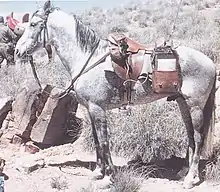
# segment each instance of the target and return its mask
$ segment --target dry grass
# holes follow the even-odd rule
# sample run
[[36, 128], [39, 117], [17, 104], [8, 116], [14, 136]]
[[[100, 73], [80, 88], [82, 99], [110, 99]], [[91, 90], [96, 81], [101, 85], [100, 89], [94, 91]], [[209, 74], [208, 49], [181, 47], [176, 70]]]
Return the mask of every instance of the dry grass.
[[58, 191], [62, 191], [66, 189], [68, 189], [68, 183], [64, 180], [58, 177], [55, 177], [51, 179], [51, 183], [50, 184], [53, 189], [57, 189]]
[[151, 176], [153, 176], [155, 171], [157, 171], [155, 167], [151, 166], [148, 166], [144, 168], [133, 166], [134, 167], [126, 168], [122, 168], [119, 170], [118, 171], [114, 178], [114, 182], [109, 186], [111, 187], [110, 192], [138, 192], [140, 189], [143, 183], [143, 181]]
[[206, 165], [206, 180], [218, 182], [220, 181], [220, 158], [219, 156], [216, 162], [210, 162], [210, 163]]
[[[157, 102], [146, 105], [134, 107], [131, 111], [131, 115], [129, 116], [126, 114], [120, 113], [108, 112], [108, 124], [111, 150], [113, 154], [125, 157], [132, 158], [136, 155], [141, 156], [143, 161], [146, 162], [152, 161], [156, 159], [163, 159], [171, 157], [173, 155], [183, 157], [187, 146], [187, 139], [185, 127], [183, 125], [178, 107], [174, 102], [167, 103], [161, 102]], [[92, 135], [91, 131], [91, 127], [86, 127], [83, 131], [83, 135], [85, 138], [85, 148], [88, 150], [93, 150], [94, 148]], [[88, 120], [86, 126], [90, 125]]]
[[[3, 65], [3, 66], [0, 71], [0, 78], [1, 86], [0, 97], [13, 96], [15, 96], [21, 88], [31, 84], [31, 85], [36, 86], [37, 86], [36, 82], [34, 78], [30, 64], [27, 62], [20, 62], [18, 60], [15, 66], [10, 66], [8, 67]], [[55, 59], [55, 62], [52, 62], [48, 63], [48, 59], [46, 54], [44, 50], [42, 49], [34, 55], [35, 67], [39, 78], [42, 85], [50, 84], [56, 86], [60, 88], [64, 88], [70, 81], [70, 76], [63, 66], [57, 56]]]
[[85, 188], [82, 188], [76, 192], [95, 192], [95, 190], [93, 186], [91, 185]]
[[220, 150], [219, 145], [217, 150], [214, 151], [216, 151], [215, 158], [214, 158], [208, 163], [207, 164], [204, 171], [205, 171], [205, 179], [210, 181], [219, 182], [220, 182]]
[[114, 179], [114, 182], [112, 183], [110, 192], [138, 192], [140, 188], [143, 181], [143, 176], [136, 171], [132, 170], [131, 170], [125, 169], [127, 170], [119, 171], [117, 174]]
[[[110, 31], [126, 32], [130, 37], [144, 44], [150, 43], [154, 43], [157, 39], [162, 37], [166, 38], [168, 34], [170, 34], [172, 25], [177, 11], [179, 0], [167, 0], [163, 1], [159, 0], [152, 1], [148, 0], [146, 1], [134, 1], [128, 5], [124, 5], [124, 7], [115, 8], [107, 11], [100, 9], [96, 11], [91, 10], [88, 15], [86, 11], [80, 15], [81, 18], [94, 29], [103, 37], [105, 38]], [[219, 40], [220, 35], [219, 30], [219, 25], [214, 21], [220, 18], [219, 14], [219, 10], [208, 11], [208, 9], [213, 8], [218, 4], [218, 0], [205, 0], [201, 1], [193, 0], [184, 0], [180, 8], [179, 16], [176, 22], [175, 30], [171, 38], [179, 40], [183, 44], [200, 50], [208, 55], [215, 61], [219, 61]], [[109, 18], [108, 15], [112, 15]]]

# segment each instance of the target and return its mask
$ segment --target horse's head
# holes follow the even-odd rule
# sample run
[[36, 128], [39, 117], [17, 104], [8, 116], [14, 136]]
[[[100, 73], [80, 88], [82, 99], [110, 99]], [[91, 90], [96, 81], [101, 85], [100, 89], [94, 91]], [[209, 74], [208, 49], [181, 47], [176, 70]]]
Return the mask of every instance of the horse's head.
[[[51, 10], [51, 4], [50, 0], [49, 0], [45, 2], [44, 6], [35, 12], [32, 16], [29, 22], [27, 27], [25, 27], [25, 30], [23, 34], [17, 43], [15, 50], [15, 53], [18, 58], [21, 57], [22, 57], [27, 54], [32, 54], [38, 48], [39, 38], [43, 30], [47, 30], [46, 24], [47, 22], [48, 16]], [[45, 38], [47, 37], [42, 37]]]

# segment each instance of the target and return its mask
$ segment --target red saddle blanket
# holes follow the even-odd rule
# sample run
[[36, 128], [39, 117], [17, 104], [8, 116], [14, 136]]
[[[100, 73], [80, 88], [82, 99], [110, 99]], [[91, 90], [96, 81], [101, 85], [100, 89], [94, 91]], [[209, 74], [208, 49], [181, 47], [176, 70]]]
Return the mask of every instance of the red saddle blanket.
[[[7, 26], [12, 30], [14, 30], [17, 24], [20, 23], [19, 21], [13, 18], [13, 12], [8, 16], [6, 18]], [[27, 13], [23, 15], [22, 19], [22, 23], [25, 23], [29, 21], [29, 13]]]
[[10, 16], [7, 16], [6, 19], [7, 25], [10, 29], [14, 30], [16, 25], [20, 22], [19, 21], [15, 19]]

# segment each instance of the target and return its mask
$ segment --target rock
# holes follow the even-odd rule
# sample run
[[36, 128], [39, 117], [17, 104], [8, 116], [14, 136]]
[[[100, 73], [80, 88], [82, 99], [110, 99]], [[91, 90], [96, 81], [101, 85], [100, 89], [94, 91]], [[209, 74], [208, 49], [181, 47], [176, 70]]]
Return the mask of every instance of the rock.
[[[33, 127], [31, 133], [31, 140], [35, 142], [40, 143], [44, 145], [57, 145], [65, 143], [66, 136], [65, 138], [65, 136], [67, 132], [69, 124], [73, 123], [79, 119], [75, 118], [75, 112], [77, 108], [78, 103], [75, 98], [74, 94], [71, 93], [60, 99], [58, 97], [59, 94], [63, 92], [63, 89], [53, 88], [49, 97], [45, 104], [43, 109], [41, 113]], [[73, 122], [70, 121], [72, 120]]]
[[3, 130], [7, 130], [9, 125], [9, 123], [11, 119], [11, 111], [9, 111], [2, 124], [1, 130], [2, 129]]
[[23, 139], [19, 136], [17, 135], [13, 135], [11, 142], [12, 144], [21, 145], [23, 143]]
[[37, 147], [44, 148], [49, 147], [53, 145], [57, 145], [74, 142], [79, 136], [80, 130], [81, 132], [82, 120], [76, 117], [76, 112], [78, 105], [78, 103], [74, 94], [75, 93], [69, 93], [65, 96], [59, 99], [59, 94], [63, 92], [64, 90], [56, 88], [50, 85], [46, 85], [43, 91], [37, 86], [30, 87], [26, 86], [22, 89], [16, 97], [12, 105], [12, 112], [7, 117], [4, 122], [4, 127], [8, 127], [7, 132], [3, 137], [10, 139], [14, 144], [18, 144], [25, 143], [28, 141], [34, 141], [35, 146], [29, 144], [24, 148], [31, 153], [34, 153], [38, 151]]
[[40, 88], [36, 87], [25, 87], [19, 92], [15, 99], [15, 100], [12, 105], [12, 121], [10, 121], [8, 126], [14, 130], [14, 134], [23, 135], [24, 131], [25, 132], [27, 133], [23, 136], [27, 139], [29, 139], [29, 133], [28, 132], [31, 126], [36, 120], [35, 118], [37, 101], [38, 101], [38, 95], [40, 92]]
[[3, 122], [6, 117], [8, 113], [8, 112], [12, 110], [12, 106], [13, 98], [11, 97], [8, 97], [0, 99], [0, 127], [2, 127]]
[[35, 143], [32, 142], [27, 142], [25, 145], [25, 150], [23, 151], [28, 152], [32, 154], [36, 153], [40, 151], [40, 148], [33, 144]]
[[20, 171], [21, 172], [27, 173], [28, 174], [40, 168], [43, 168], [45, 165], [44, 159], [39, 157], [34, 156], [29, 154], [30, 155], [26, 155], [17, 160], [16, 164], [15, 162], [16, 169]]
[[47, 100], [49, 96], [51, 91], [53, 88], [53, 86], [49, 85], [47, 85], [42, 92], [40, 92], [36, 95], [35, 100], [34, 99], [32, 106], [31, 104], [30, 114], [30, 118], [25, 130], [24, 131], [22, 134], [22, 137], [25, 138], [30, 138], [31, 132], [33, 127], [42, 111]]

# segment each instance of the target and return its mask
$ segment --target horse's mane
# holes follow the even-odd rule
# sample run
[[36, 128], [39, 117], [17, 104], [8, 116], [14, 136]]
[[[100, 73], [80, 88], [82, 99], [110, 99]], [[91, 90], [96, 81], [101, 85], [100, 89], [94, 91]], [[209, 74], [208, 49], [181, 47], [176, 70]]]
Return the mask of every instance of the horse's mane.
[[[92, 50], [100, 39], [96, 33], [96, 32], [91, 29], [87, 26], [79, 19], [77, 17], [75, 14], [71, 13], [72, 14], [67, 14], [73, 17], [75, 21], [76, 36], [77, 42], [82, 50], [83, 51], [87, 52], [91, 52]], [[56, 11], [60, 11], [62, 10], [58, 7], [51, 6], [50, 10], [52, 12], [56, 10]], [[37, 11], [33, 13], [32, 17], [39, 11], [38, 9]]]
[[79, 20], [75, 14], [70, 14], [74, 17], [76, 24], [76, 34], [77, 42], [82, 50], [86, 52], [91, 52], [92, 50], [100, 39], [96, 33], [96, 32], [91, 29], [87, 26], [80, 20]]

